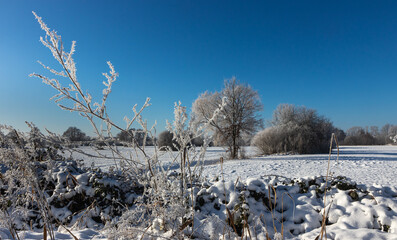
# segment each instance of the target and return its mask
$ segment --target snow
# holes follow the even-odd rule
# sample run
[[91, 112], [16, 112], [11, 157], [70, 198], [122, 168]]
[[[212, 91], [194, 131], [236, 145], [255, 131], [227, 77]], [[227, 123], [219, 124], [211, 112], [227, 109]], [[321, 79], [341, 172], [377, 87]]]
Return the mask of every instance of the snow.
[[[257, 177], [271, 175], [278, 175], [290, 178], [297, 178], [301, 177], [326, 175], [327, 168], [328, 154], [300, 155], [275, 155], [254, 157], [257, 153], [255, 147], [245, 147], [246, 155], [251, 156], [247, 159], [243, 160], [230, 160], [224, 161], [223, 169], [223, 173], [225, 180], [247, 179], [249, 177]], [[393, 186], [397, 184], [395, 173], [397, 172], [397, 146], [341, 146], [339, 159], [336, 163], [336, 150], [334, 150], [331, 159], [331, 170], [335, 176], [340, 175], [347, 176], [358, 183], [373, 185], [374, 184]], [[217, 176], [220, 177], [221, 167], [219, 161], [221, 156], [225, 157], [225, 149], [221, 147], [210, 147], [205, 156], [205, 160], [204, 177], [210, 179]], [[71, 155], [76, 159], [83, 159], [85, 165], [98, 167], [106, 171], [112, 166], [115, 166], [115, 160], [103, 159], [88, 156], [75, 152]], [[167, 166], [171, 164], [173, 155], [171, 156], [167, 153], [161, 153], [160, 160], [163, 164]], [[94, 150], [89, 147], [81, 147], [80, 150], [92, 155], [96, 154]], [[99, 150], [100, 153], [111, 158], [113, 156], [109, 150]], [[119, 149], [126, 157], [130, 152], [129, 148], [120, 147]], [[146, 150], [150, 154], [154, 152], [154, 147], [147, 147]], [[70, 156], [67, 152], [65, 155]]]
[[[284, 239], [315, 239], [320, 233], [322, 213], [329, 210], [327, 233], [327, 239], [397, 239], [397, 146], [341, 146], [339, 160], [336, 162], [336, 150], [331, 157], [331, 168], [332, 176], [346, 176], [349, 184], [353, 181], [357, 183], [357, 188], [344, 190], [333, 188], [327, 194], [326, 204], [324, 207], [323, 198], [318, 197], [317, 190], [325, 190], [325, 180], [318, 176], [325, 176], [327, 171], [328, 154], [304, 155], [282, 155], [258, 156], [254, 147], [246, 147], [246, 153], [250, 158], [243, 160], [225, 160], [222, 167], [218, 159], [225, 154], [225, 149], [216, 147], [210, 148], [206, 154], [203, 175], [206, 179], [206, 188], [201, 189], [198, 195], [203, 199], [198, 221], [202, 223], [203, 239], [210, 238], [216, 239], [222, 234], [219, 229], [224, 227], [226, 207], [230, 209], [238, 209], [243, 212], [249, 210], [252, 214], [249, 219], [253, 222], [261, 220], [259, 216], [264, 212], [269, 212], [259, 199], [262, 194], [269, 192], [269, 185], [275, 186], [279, 200], [283, 196], [282, 205], [278, 204], [276, 208], [272, 210], [275, 217], [284, 219]], [[88, 157], [78, 153], [73, 153], [73, 157], [82, 159], [87, 166], [94, 165], [106, 171], [114, 165], [114, 161]], [[72, 232], [80, 239], [106, 239], [106, 234], [98, 230], [86, 229]], [[42, 233], [31, 231], [20, 232], [21, 239], [42, 239]], [[60, 228], [56, 233], [56, 239], [74, 239], [71, 235]], [[163, 154], [160, 158], [164, 165], [171, 166], [173, 155]], [[11, 239], [6, 229], [0, 228], [0, 239]], [[282, 239], [281, 233], [275, 233], [270, 224], [266, 230], [272, 231], [273, 239]], [[78, 180], [83, 183], [88, 181], [87, 175], [81, 175]], [[99, 150], [101, 154], [111, 157], [111, 152], [107, 150]], [[80, 149], [91, 154], [96, 154], [92, 149], [84, 147]], [[257, 239], [266, 239], [262, 229]], [[307, 187], [307, 193], [302, 193], [301, 184]], [[125, 148], [119, 148], [123, 153], [128, 154], [129, 150]], [[273, 219], [265, 216], [267, 223], [271, 223]], [[276, 226], [280, 231], [281, 225], [276, 222]], [[148, 148], [149, 152], [154, 152], [155, 148]], [[287, 182], [292, 184], [280, 185], [281, 182]], [[221, 204], [223, 200], [227, 205]]]
[[[112, 159], [113, 157], [112, 153], [109, 149], [101, 150], [94, 149], [90, 147], [80, 147], [75, 151], [71, 153], [67, 152], [63, 153], [65, 157], [72, 157], [77, 160], [82, 159], [85, 166], [94, 166], [106, 171], [111, 167], [114, 167], [115, 165], [120, 163], [121, 161]], [[224, 156], [225, 158], [225, 149], [221, 147], [212, 147], [208, 149], [205, 155], [205, 161], [206, 165], [210, 165], [219, 162], [219, 157]], [[142, 153], [133, 151], [133, 153], [130, 148], [122, 147], [117, 148], [121, 154], [127, 158], [133, 157], [135, 160], [140, 161], [144, 164], [146, 163], [141, 160], [144, 159]], [[159, 159], [164, 166], [169, 166], [177, 155], [177, 152], [172, 152], [156, 151], [159, 155]], [[145, 151], [150, 157], [155, 153], [155, 148], [151, 146], [145, 147]], [[100, 154], [107, 157], [110, 159], [105, 158], [93, 157], [92, 155], [96, 156]], [[254, 148], [248, 147], [249, 150], [254, 151]], [[83, 154], [77, 151], [81, 151], [87, 154]]]
[[[388, 186], [396, 186], [397, 182], [396, 176], [397, 168], [397, 146], [342, 146], [340, 149], [340, 154], [338, 163], [336, 163], [336, 151], [334, 150], [331, 159], [331, 172], [334, 172], [334, 176], [342, 175], [347, 176], [358, 183], [367, 184], [371, 185], [376, 184]], [[271, 175], [275, 175], [284, 176], [290, 178], [295, 178], [311, 176], [325, 176], [327, 171], [328, 154], [318, 154], [316, 155], [283, 155], [255, 157], [245, 160], [233, 160], [225, 161], [223, 167], [224, 176], [225, 180], [247, 179], [249, 177], [257, 177]], [[210, 179], [220, 175], [221, 169], [220, 164], [210, 164], [205, 167], [204, 176]], [[251, 155], [255, 154], [255, 149], [249, 148], [247, 152]]]
[[[75, 231], [71, 231], [74, 236], [81, 240], [89, 239], [92, 240], [104, 240], [108, 238], [103, 234], [102, 234], [97, 231], [90, 229], [82, 229], [84, 230]], [[23, 231], [18, 233], [20, 239], [31, 240], [38, 240], [43, 239], [43, 232], [29, 231]], [[59, 228], [58, 231], [55, 231], [55, 239], [74, 240], [76, 239], [69, 233], [65, 230]], [[11, 234], [7, 234], [8, 230], [4, 228], [0, 228], [0, 239], [12, 239], [10, 235]], [[50, 239], [49, 235], [46, 239]]]

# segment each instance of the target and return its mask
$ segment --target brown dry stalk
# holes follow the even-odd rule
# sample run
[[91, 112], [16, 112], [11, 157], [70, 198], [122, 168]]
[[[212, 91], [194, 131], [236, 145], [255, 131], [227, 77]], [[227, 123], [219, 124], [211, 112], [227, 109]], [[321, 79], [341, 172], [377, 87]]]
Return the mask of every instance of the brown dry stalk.
[[43, 239], [46, 240], [47, 240], [47, 230], [46, 225], [44, 225], [43, 232]]
[[260, 217], [260, 219], [263, 219], [264, 227], [265, 225], [266, 235], [266, 240], [271, 240], [268, 234], [267, 224], [266, 223], [266, 219], [265, 219], [263, 214], [261, 214]]
[[61, 225], [74, 239], [75, 240], [79, 240], [69, 229], [62, 225]]
[[[274, 232], [277, 233], [277, 229], [275, 223], [275, 217], [274, 210], [276, 206], [276, 199], [277, 197], [275, 188], [271, 185], [270, 186], [268, 189], [269, 199], [269, 205], [270, 209], [269, 209], [271, 213], [272, 217]], [[272, 202], [271, 200], [271, 189], [273, 190], [274, 194], [274, 207]]]
[[[330, 175], [330, 165], [332, 150], [334, 140], [337, 147], [337, 162], [339, 159], [339, 146], [337, 138], [334, 133], [332, 133], [331, 138], [329, 152], [328, 162], [326, 178], [325, 184], [324, 195], [324, 209], [322, 222], [320, 234], [320, 239], [322, 240], [325, 232], [326, 232], [326, 221], [329, 211], [326, 213], [326, 196], [328, 185], [328, 179]], [[327, 239], [326, 235], [325, 234], [325, 239]], [[330, 206], [329, 209], [331, 206], [330, 204]]]
[[228, 213], [229, 223], [232, 227], [236, 234], [237, 234], [237, 230], [234, 224], [234, 213], [233, 215], [227, 207], [226, 206], [227, 215]]
[[246, 215], [244, 215], [244, 219], [245, 221], [244, 226], [247, 228], [248, 234], [251, 240], [252, 238], [253, 240], [251, 233], [250, 228], [249, 230], [248, 220]]

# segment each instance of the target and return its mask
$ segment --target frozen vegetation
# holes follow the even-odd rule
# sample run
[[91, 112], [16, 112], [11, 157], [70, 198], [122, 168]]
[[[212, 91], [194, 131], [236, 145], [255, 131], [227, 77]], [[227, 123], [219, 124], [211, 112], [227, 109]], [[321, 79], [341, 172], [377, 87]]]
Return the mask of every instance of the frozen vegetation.
[[[195, 232], [185, 231], [186, 237], [190, 236], [201, 239], [239, 238], [239, 234], [255, 239], [266, 239], [266, 234], [273, 239], [282, 234], [285, 239], [315, 239], [320, 232], [324, 206], [325, 177], [328, 155], [278, 155], [253, 157], [256, 153], [255, 148], [249, 147], [246, 151], [250, 159], [229, 160], [220, 165], [219, 158], [225, 155], [225, 149], [212, 147], [208, 150], [205, 157], [203, 174], [204, 179], [197, 187], [195, 193]], [[329, 181], [326, 203], [327, 223], [326, 233], [329, 239], [397, 239], [397, 191], [394, 178], [397, 167], [397, 146], [350, 146], [341, 148], [339, 161], [336, 163], [336, 155], [332, 155], [331, 162], [332, 176]], [[76, 161], [65, 161], [57, 162], [52, 166], [51, 174], [42, 174], [47, 176], [48, 191], [51, 196], [48, 200], [56, 217], [66, 225], [72, 223], [71, 231], [78, 239], [106, 239], [118, 236], [102, 219], [122, 221], [129, 218], [121, 213], [126, 205], [132, 207], [134, 200], [140, 193], [123, 178], [113, 171], [115, 164], [112, 160], [91, 157], [74, 152], [74, 159], [81, 159], [90, 169], [80, 168]], [[160, 218], [148, 229], [141, 229], [141, 233], [134, 237], [153, 237], [176, 238], [172, 230], [163, 229]], [[177, 152], [169, 152], [158, 158], [167, 166], [171, 166], [175, 171], [179, 171], [179, 165], [172, 162]], [[40, 239], [44, 236], [41, 229], [19, 232], [22, 239]], [[73, 239], [67, 231], [60, 227], [55, 233], [56, 238]], [[7, 229], [3, 227], [0, 234], [1, 239], [11, 238]], [[78, 149], [93, 155], [97, 150], [83, 147]], [[110, 149], [99, 150], [105, 155], [111, 154]], [[123, 148], [121, 152], [126, 153], [131, 149]], [[39, 224], [39, 220], [31, 216], [30, 221], [35, 220]], [[95, 201], [95, 208], [89, 205]], [[2, 174], [6, 175], [7, 171], [3, 169]]]
[[[65, 49], [60, 36], [34, 14], [45, 34], [40, 40], [60, 65], [60, 71], [42, 64], [55, 78], [36, 73], [32, 74], [57, 91], [53, 99], [61, 109], [78, 113], [91, 123], [100, 146], [68, 148], [76, 144], [49, 131], [45, 135], [29, 122], [31, 132], [23, 133], [8, 126], [0, 125], [0, 239], [276, 239], [397, 239], [397, 192], [395, 178], [397, 167], [397, 146], [343, 146], [331, 153], [303, 155], [282, 153], [300, 153], [326, 152], [329, 137], [337, 143], [334, 132], [338, 131], [328, 119], [318, 115], [314, 110], [286, 105], [281, 105], [275, 115], [271, 131], [263, 131], [257, 139], [258, 147], [242, 147], [263, 124], [257, 112], [263, 107], [258, 94], [249, 85], [241, 84], [235, 79], [227, 80], [221, 92], [203, 94], [195, 101], [190, 117], [182, 103], [175, 103], [173, 120], [166, 123], [166, 129], [172, 137], [170, 144], [156, 147], [155, 126], [149, 126], [141, 115], [150, 105], [149, 97], [140, 108], [134, 105], [131, 116], [124, 117], [125, 126], [118, 125], [107, 113], [106, 102], [118, 75], [112, 64], [108, 62], [110, 72], [103, 74], [106, 79], [101, 100], [97, 102], [78, 82], [74, 59], [75, 41], [69, 52]], [[119, 135], [128, 140], [119, 147], [113, 134], [114, 130], [120, 131]], [[208, 147], [212, 142], [226, 147]], [[279, 142], [268, 141], [277, 135]], [[313, 146], [309, 140], [314, 140], [319, 146]], [[194, 142], [200, 142], [200, 147], [193, 146]], [[68, 85], [57, 79], [68, 80]], [[155, 146], [146, 146], [149, 140]], [[268, 151], [276, 154], [262, 155]]]
[[[223, 172], [225, 180], [235, 181], [237, 178], [244, 179], [255, 176], [277, 175], [293, 178], [309, 176], [318, 176], [325, 175], [327, 168], [328, 154], [307, 154], [303, 155], [285, 154], [281, 154], [262, 156], [258, 156], [258, 150], [254, 147], [244, 147], [246, 154], [248, 157], [244, 159], [225, 161], [223, 165]], [[386, 145], [384, 146], [341, 146], [339, 160], [338, 162], [335, 148], [331, 157], [331, 168], [335, 175], [344, 175], [348, 176], [357, 183], [370, 185], [375, 184], [392, 186], [396, 184], [397, 160], [397, 146]], [[208, 179], [220, 176], [220, 168], [219, 159], [226, 156], [226, 152], [225, 148], [219, 147], [209, 147], [205, 154], [203, 175]], [[64, 153], [65, 158], [71, 156], [76, 159], [82, 159], [86, 166], [94, 166], [106, 171], [111, 167], [115, 167], [115, 162], [111, 159], [106, 159], [90, 156], [75, 151]], [[81, 147], [77, 149], [94, 156], [98, 151], [102, 154], [111, 158], [112, 154], [111, 150], [99, 150], [89, 147]], [[177, 152], [163, 152], [159, 159], [166, 166], [171, 165], [173, 159], [177, 154]], [[127, 156], [130, 152], [129, 148], [121, 147], [119, 150]], [[146, 147], [147, 152], [154, 152], [154, 147]], [[174, 169], [179, 168], [175, 164]]]

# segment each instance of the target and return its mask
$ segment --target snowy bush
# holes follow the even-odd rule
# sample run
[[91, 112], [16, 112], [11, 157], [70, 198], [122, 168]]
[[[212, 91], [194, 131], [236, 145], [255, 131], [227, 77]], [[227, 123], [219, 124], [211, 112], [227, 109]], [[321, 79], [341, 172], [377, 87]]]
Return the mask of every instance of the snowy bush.
[[157, 144], [160, 149], [161, 150], [165, 150], [168, 148], [174, 151], [175, 151], [179, 148], [173, 140], [173, 134], [167, 130], [162, 132], [158, 135]]
[[329, 146], [329, 142], [332, 133], [335, 129], [331, 122], [326, 118], [317, 114], [315, 110], [304, 107], [299, 107], [287, 104], [280, 104], [274, 112], [270, 127], [258, 133], [254, 138], [251, 145], [258, 147], [262, 154], [285, 153], [291, 152], [294, 153], [306, 154], [315, 153], [327, 153]]
[[[53, 215], [47, 201], [48, 196], [43, 190], [48, 184], [47, 180], [39, 178], [40, 172], [40, 166], [44, 164], [46, 169], [51, 170], [50, 163], [54, 160], [59, 160], [63, 158], [58, 153], [60, 139], [49, 131], [49, 136], [44, 136], [33, 124], [27, 123], [31, 130], [29, 133], [25, 134], [17, 131], [11, 127], [0, 125], [0, 189], [1, 193], [0, 206], [0, 225], [6, 226], [9, 230], [13, 238], [17, 239], [18, 235], [17, 230], [28, 229], [29, 225], [35, 223], [39, 227], [47, 227], [51, 239], [54, 239], [53, 234]], [[12, 132], [12, 137], [5, 137]]]
[[[395, 198], [397, 194], [396, 188], [374, 187], [367, 189], [343, 177], [330, 178], [330, 186], [325, 177], [290, 179], [278, 176], [257, 177], [235, 182], [227, 182], [216, 179], [209, 181], [202, 179], [203, 161], [207, 147], [212, 140], [208, 131], [216, 120], [220, 117], [226, 106], [225, 98], [210, 112], [206, 121], [195, 121], [194, 117], [189, 117], [184, 106], [179, 103], [175, 104], [173, 121], [167, 123], [166, 128], [170, 135], [175, 151], [169, 148], [160, 153], [155, 146], [153, 154], [145, 150], [147, 139], [155, 139], [155, 126], [149, 127], [141, 114], [149, 105], [149, 98], [140, 109], [133, 107], [133, 116], [124, 118], [126, 123], [125, 128], [117, 124], [107, 115], [106, 102], [112, 86], [118, 75], [109, 61], [110, 72], [104, 75], [106, 79], [101, 102], [92, 102], [92, 96], [83, 89], [77, 79], [73, 56], [75, 43], [73, 42], [70, 52], [65, 51], [60, 35], [49, 29], [39, 17], [35, 15], [47, 36], [40, 40], [51, 52], [64, 70], [58, 71], [41, 64], [55, 76], [68, 78], [71, 84], [65, 87], [56, 79], [46, 77], [40, 74], [32, 74], [59, 92], [54, 97], [55, 101], [62, 109], [78, 113], [91, 123], [101, 147], [110, 150], [114, 160], [120, 160], [120, 164], [114, 166], [106, 173], [94, 168], [82, 168], [74, 159], [64, 159], [59, 153], [65, 140], [50, 132], [45, 136], [34, 125], [28, 124], [32, 129], [26, 135], [6, 126], [0, 127], [0, 227], [7, 227], [13, 238], [18, 239], [18, 231], [22, 229], [43, 229], [43, 238], [55, 239], [55, 227], [63, 228], [72, 235], [69, 229], [94, 228], [105, 229], [109, 239], [152, 239], [157, 238], [180, 239], [192, 238], [205, 239], [272, 239], [295, 238], [302, 233], [310, 239], [320, 238], [318, 230], [324, 218], [332, 231], [345, 230], [346, 226], [365, 227], [390, 232], [397, 232], [397, 227], [393, 225], [397, 210], [395, 200], [385, 201], [380, 196], [386, 195]], [[322, 149], [332, 125], [328, 120], [318, 116], [313, 110], [283, 106], [275, 115], [273, 126], [257, 136], [255, 142], [263, 143], [266, 152], [283, 151], [306, 152]], [[124, 155], [117, 146], [117, 140], [111, 133], [116, 128], [126, 140], [124, 144], [132, 150]], [[166, 165], [159, 161], [161, 154], [168, 154], [173, 162]], [[336, 238], [334, 232], [326, 231], [327, 238]], [[133, 123], [140, 126], [139, 135], [133, 127]], [[107, 156], [96, 150], [96, 158]], [[317, 141], [321, 146], [305, 146]], [[191, 146], [195, 141], [200, 142], [200, 147]], [[331, 208], [333, 204], [340, 206]]]
[[[174, 139], [173, 141], [173, 134], [167, 130], [160, 133], [157, 140], [157, 144], [160, 150], [164, 151], [168, 149], [170, 149], [173, 151], [177, 151], [180, 147]], [[188, 147], [200, 147], [206, 144], [203, 136], [199, 136], [193, 137], [193, 135], [191, 135], [191, 141], [188, 145], [190, 146]], [[212, 143], [213, 142], [211, 142], [207, 144], [211, 147]]]
[[82, 141], [87, 140], [87, 138], [86, 134], [76, 127], [70, 127], [61, 135], [71, 141]]
[[150, 138], [151, 137], [147, 135], [144, 130], [132, 128], [128, 132], [124, 131], [120, 131], [116, 136], [117, 139], [122, 142], [133, 143], [135, 142], [140, 145], [138, 146], [143, 146], [144, 144], [148, 146], [152, 146], [154, 144], [154, 140]]
[[[205, 143], [204, 141], [206, 140], [202, 137], [196, 137], [198, 138], [194, 138], [192, 142], [192, 145], [198, 147], [200, 147], [204, 145]], [[213, 142], [210, 142], [208, 146], [210, 147], [213, 146]]]
[[253, 138], [251, 144], [259, 149], [262, 154], [271, 154], [281, 152], [286, 152], [286, 149], [283, 149], [283, 145], [282, 144], [283, 138], [281, 133], [278, 133], [278, 128], [274, 127], [269, 127], [257, 133]]
[[378, 142], [376, 138], [371, 134], [363, 128], [361, 127], [352, 127], [347, 130], [347, 135], [343, 142], [344, 145], [373, 145], [378, 144]]
[[393, 143], [393, 139], [397, 132], [397, 126], [389, 124], [386, 124], [379, 130], [378, 126], [362, 127], [357, 126], [349, 128], [346, 132], [346, 136], [345, 140], [340, 143], [347, 145], [383, 145]]
[[397, 135], [393, 136], [395, 137], [390, 137], [391, 140], [395, 143], [397, 143]]
[[[65, 49], [60, 36], [55, 31], [51, 31], [43, 21], [34, 13], [41, 27], [46, 32], [46, 37], [40, 39], [43, 45], [47, 47], [62, 68], [61, 72], [39, 63], [57, 77], [67, 78], [71, 83], [65, 88], [59, 80], [47, 77], [41, 74], [34, 73], [30, 76], [38, 77], [46, 84], [55, 89], [58, 93], [53, 98], [61, 109], [78, 113], [90, 122], [97, 136], [97, 141], [103, 142], [106, 148], [112, 150], [112, 155], [120, 161], [120, 165], [115, 169], [122, 172], [124, 177], [129, 179], [131, 186], [142, 186], [142, 193], [133, 201], [134, 207], [124, 211], [120, 219], [112, 219], [108, 224], [109, 228], [115, 230], [116, 238], [130, 237], [140, 232], [138, 231], [129, 232], [125, 230], [138, 228], [143, 229], [151, 227], [163, 232], [172, 232], [173, 236], [184, 234], [182, 230], [188, 226], [194, 224], [194, 208], [197, 189], [197, 185], [200, 181], [202, 162], [208, 144], [211, 140], [206, 131], [209, 127], [209, 123], [215, 119], [224, 106], [224, 101], [215, 108], [211, 119], [193, 125], [188, 120], [186, 109], [179, 103], [174, 106], [174, 119], [172, 123], [167, 122], [167, 129], [172, 135], [172, 140], [177, 148], [178, 152], [175, 156], [172, 152], [167, 152], [174, 157], [171, 165], [163, 166], [159, 161], [159, 154], [157, 150], [150, 154], [145, 151], [146, 141], [154, 138], [155, 126], [148, 128], [147, 123], [141, 116], [142, 111], [149, 106], [149, 97], [139, 111], [134, 105], [132, 118], [124, 117], [127, 126], [122, 127], [112, 120], [107, 113], [106, 102], [113, 84], [118, 76], [112, 64], [107, 62], [111, 72], [103, 74], [107, 81], [102, 82], [105, 86], [101, 102], [94, 102], [91, 96], [86, 90], [82, 89], [76, 74], [76, 65], [72, 57], [75, 50], [75, 41], [68, 53]], [[131, 137], [131, 141], [126, 145], [132, 149], [129, 155], [122, 154], [115, 144], [115, 138], [112, 134], [112, 129], [116, 129]], [[143, 134], [143, 143], [141, 143], [131, 126], [138, 123]], [[203, 144], [199, 149], [189, 147], [192, 141], [203, 136]], [[103, 156], [99, 151], [97, 157]]]

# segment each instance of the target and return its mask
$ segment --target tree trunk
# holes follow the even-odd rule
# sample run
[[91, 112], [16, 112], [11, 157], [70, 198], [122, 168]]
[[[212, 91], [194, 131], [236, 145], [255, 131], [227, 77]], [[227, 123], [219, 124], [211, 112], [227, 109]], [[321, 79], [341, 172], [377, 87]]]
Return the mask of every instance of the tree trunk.
[[238, 157], [238, 147], [239, 149], [238, 142], [238, 136], [239, 136], [237, 127], [233, 126], [232, 132], [232, 136], [233, 140], [231, 151], [231, 158], [233, 159], [237, 159]]

